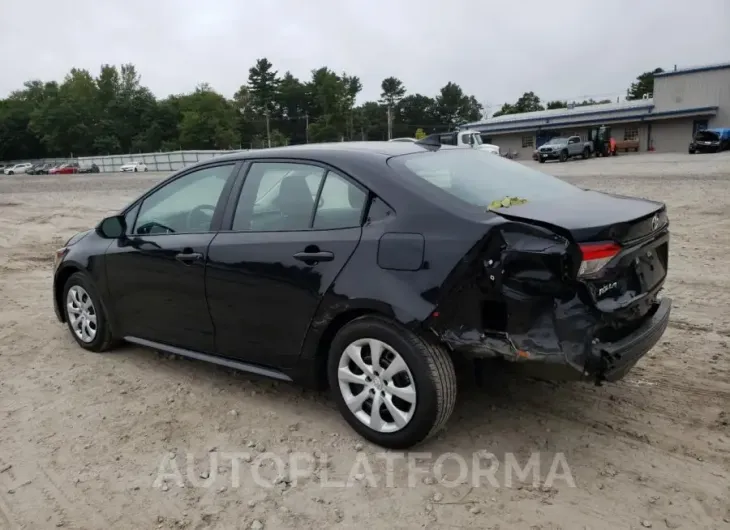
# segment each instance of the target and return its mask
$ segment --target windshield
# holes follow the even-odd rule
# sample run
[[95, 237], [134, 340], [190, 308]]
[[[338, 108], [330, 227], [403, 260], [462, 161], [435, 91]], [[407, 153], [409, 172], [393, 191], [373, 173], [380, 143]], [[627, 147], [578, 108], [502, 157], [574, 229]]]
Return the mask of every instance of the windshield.
[[517, 197], [529, 200], [547, 200], [581, 191], [581, 189], [556, 178], [510, 160], [494, 156], [484, 150], [443, 150], [405, 155], [391, 158], [387, 163], [393, 168], [409, 175], [413, 175], [470, 204], [486, 209], [491, 202], [508, 197]]
[[561, 144], [567, 144], [568, 142], [568, 138], [564, 137], [555, 137], [548, 141], [547, 143], [552, 145]]
[[479, 133], [475, 133], [474, 135], [473, 133], [473, 142], [475, 145], [479, 145], [483, 144], [483, 142], [480, 134]]

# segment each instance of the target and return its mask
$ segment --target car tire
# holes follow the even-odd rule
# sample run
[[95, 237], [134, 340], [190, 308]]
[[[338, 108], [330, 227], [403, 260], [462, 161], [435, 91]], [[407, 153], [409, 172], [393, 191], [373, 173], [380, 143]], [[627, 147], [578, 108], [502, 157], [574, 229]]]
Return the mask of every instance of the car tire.
[[582, 154], [582, 158], [584, 159], [588, 159], [590, 156], [590, 150], [587, 146], [583, 151]]
[[562, 151], [559, 156], [559, 160], [560, 162], [564, 162], [567, 161], [568, 157], [568, 153], [566, 151]]
[[543, 164], [547, 161], [544, 158], [540, 157], [539, 159], [539, 163]]
[[132, 171], [137, 172], [138, 172], [138, 169], [137, 168], [133, 168], [135, 169]]
[[12, 175], [15, 173], [12, 171], [10, 171], [6, 174], [8, 175]]
[[[453, 361], [445, 349], [383, 317], [377, 316], [365, 316], [353, 320], [339, 331], [331, 344], [328, 360], [328, 380], [335, 400], [341, 413], [353, 429], [370, 442], [389, 449], [406, 449], [422, 442], [439, 431], [444, 426], [454, 409], [457, 391], [457, 384]], [[370, 344], [381, 351], [378, 368], [373, 368]], [[377, 419], [373, 415], [373, 402], [379, 404]], [[372, 427], [364, 422], [380, 421], [380, 428]], [[388, 373], [394, 362], [401, 368]], [[395, 413], [400, 413], [400, 426], [395, 419]], [[363, 384], [351, 382], [353, 378], [363, 380]], [[353, 356], [361, 360], [358, 366], [352, 360]], [[365, 400], [358, 400], [362, 393], [367, 393]], [[402, 400], [407, 394], [413, 401]], [[364, 366], [369, 373], [357, 367]], [[366, 380], [372, 374], [373, 379]]]
[[[82, 348], [95, 352], [102, 352], [111, 348], [114, 343], [107, 317], [95, 287], [85, 273], [77, 272], [69, 277], [64, 286], [62, 302], [68, 328], [72, 336]], [[74, 311], [71, 307], [75, 307], [79, 311]], [[81, 315], [85, 315], [85, 319], [80, 319]]]

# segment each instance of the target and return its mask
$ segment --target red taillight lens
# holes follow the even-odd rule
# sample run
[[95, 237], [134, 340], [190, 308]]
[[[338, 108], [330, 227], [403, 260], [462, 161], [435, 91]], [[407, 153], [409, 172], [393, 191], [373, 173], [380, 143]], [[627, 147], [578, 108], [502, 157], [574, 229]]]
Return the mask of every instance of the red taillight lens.
[[621, 247], [614, 243], [594, 243], [590, 244], [579, 244], [582, 255], [582, 261], [579, 269], [578, 276], [589, 276], [598, 272], [614, 257], [621, 251]]

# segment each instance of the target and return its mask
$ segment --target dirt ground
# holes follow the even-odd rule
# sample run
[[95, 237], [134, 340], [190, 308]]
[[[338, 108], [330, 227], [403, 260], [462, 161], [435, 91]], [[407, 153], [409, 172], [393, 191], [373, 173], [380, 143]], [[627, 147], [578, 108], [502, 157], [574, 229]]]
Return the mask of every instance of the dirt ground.
[[[165, 175], [0, 176], [0, 528], [730, 529], [730, 153], [698, 156], [649, 154], [538, 165], [524, 162], [585, 187], [659, 199], [668, 203], [672, 234], [667, 294], [675, 300], [671, 324], [658, 346], [622, 382], [601, 387], [583, 384], [553, 385], [494, 375], [484, 390], [465, 386], [446, 432], [393, 463], [392, 470], [379, 449], [356, 438], [327, 396], [130, 346], [102, 356], [79, 349], [51, 309], [51, 252], [74, 233], [116, 210]], [[460, 457], [474, 472], [473, 455], [493, 455], [502, 465], [491, 480], [476, 482], [468, 476], [461, 485], [437, 480], [443, 469], [449, 481], [459, 482]], [[524, 468], [533, 452], [540, 457], [539, 483], [532, 476], [508, 483], [506, 471], [510, 457]], [[314, 455], [313, 473], [293, 480], [292, 454]], [[557, 455], [562, 454], [573, 482], [546, 479]], [[160, 467], [168, 473], [175, 462], [185, 481], [159, 480]], [[424, 471], [413, 478], [409, 460]], [[196, 457], [194, 469], [187, 471], [189, 453]]]

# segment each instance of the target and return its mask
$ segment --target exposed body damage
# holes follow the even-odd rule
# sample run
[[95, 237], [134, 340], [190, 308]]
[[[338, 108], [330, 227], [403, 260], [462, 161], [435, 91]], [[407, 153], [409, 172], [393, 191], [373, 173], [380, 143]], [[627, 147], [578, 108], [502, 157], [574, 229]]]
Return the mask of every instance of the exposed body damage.
[[[595, 294], [607, 295], [610, 286], [618, 286], [620, 280], [603, 282], [599, 287], [576, 278], [581, 259], [580, 248], [568, 237], [539, 226], [510, 221], [493, 228], [474, 252], [468, 271], [460, 277], [469, 279], [459, 283], [440, 307], [439, 318], [433, 320], [432, 329], [449, 347], [473, 359], [498, 358], [523, 364], [527, 371], [551, 379], [592, 379], [596, 381], [620, 379], [658, 339], [666, 327], [670, 302], [666, 302], [661, 310], [656, 299], [661, 283], [649, 292], [638, 295], [629, 291], [596, 302]], [[620, 344], [621, 338], [633, 333], [630, 344]], [[657, 326], [655, 317], [664, 319], [663, 325]], [[643, 324], [649, 335], [638, 333]]]

